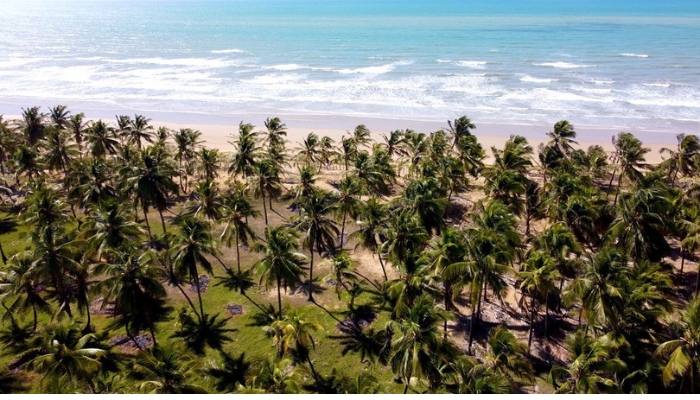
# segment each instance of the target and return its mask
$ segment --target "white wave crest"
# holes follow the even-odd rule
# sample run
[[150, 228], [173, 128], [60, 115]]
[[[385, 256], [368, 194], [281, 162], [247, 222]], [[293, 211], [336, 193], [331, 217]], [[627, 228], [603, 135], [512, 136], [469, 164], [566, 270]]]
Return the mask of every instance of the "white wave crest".
[[358, 74], [379, 75], [387, 73], [393, 71], [397, 66], [408, 65], [412, 64], [412, 61], [400, 61], [392, 63], [376, 66], [364, 67], [353, 69], [346, 68], [338, 70], [336, 71], [342, 74]]
[[476, 69], [484, 69], [485, 67], [484, 66], [488, 63], [485, 61], [458, 61], [457, 64], [458, 65], [465, 67]]
[[619, 56], [627, 57], [642, 58], [647, 58], [650, 57], [646, 54], [627, 53], [620, 53]]
[[211, 50], [210, 53], [215, 54], [231, 54], [246, 53], [246, 51], [239, 49], [224, 49], [220, 50]]
[[585, 68], [589, 68], [593, 66], [589, 65], [577, 64], [565, 62], [551, 62], [547, 63], [536, 63], [532, 65], [551, 67], [561, 69], [568, 69]]
[[520, 81], [524, 82], [537, 83], [549, 83], [558, 81], [558, 79], [548, 78], [537, 78], [527, 75], [525, 76], [520, 78]]

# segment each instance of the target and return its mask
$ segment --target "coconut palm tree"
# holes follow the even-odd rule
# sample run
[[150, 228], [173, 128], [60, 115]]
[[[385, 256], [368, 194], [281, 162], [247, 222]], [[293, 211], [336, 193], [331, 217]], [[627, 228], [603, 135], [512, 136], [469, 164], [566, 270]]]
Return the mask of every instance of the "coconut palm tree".
[[124, 186], [125, 191], [134, 193], [135, 199], [141, 205], [150, 240], [153, 240], [147, 213], [149, 206], [153, 206], [159, 213], [162, 225], [163, 232], [167, 233], [163, 213], [168, 207], [168, 198], [178, 192], [178, 185], [173, 181], [173, 177], [177, 174], [173, 166], [166, 160], [161, 157], [156, 147], [151, 146], [140, 151], [138, 158], [134, 164], [125, 166], [120, 173], [125, 177]]
[[77, 114], [70, 115], [67, 128], [72, 136], [73, 140], [77, 146], [77, 151], [80, 158], [82, 159], [83, 147], [83, 142], [84, 138], [87, 128], [87, 123], [88, 122], [84, 121], [85, 116], [82, 112]]
[[[33, 317], [33, 323], [32, 332], [37, 331], [38, 321], [38, 312], [50, 313], [50, 304], [42, 297], [41, 282], [32, 267], [32, 262], [31, 253], [28, 252], [24, 253], [19, 253], [13, 256], [4, 271], [0, 271], [0, 300], [7, 312], [13, 313], [16, 312], [25, 313], [31, 310]], [[9, 300], [6, 304], [5, 300]]]
[[[240, 245], [249, 246], [251, 239], [255, 240], [255, 234], [248, 223], [248, 218], [255, 218], [260, 216], [259, 212], [253, 208], [245, 194], [244, 186], [240, 183], [236, 183], [231, 190], [224, 195], [223, 202], [223, 217], [220, 222], [225, 222], [224, 230], [222, 231], [221, 238], [222, 242], [230, 248], [235, 242], [237, 266], [237, 271], [239, 275], [241, 274], [240, 261]], [[241, 286], [241, 293], [245, 290]]]
[[388, 217], [388, 208], [375, 197], [371, 197], [360, 207], [357, 224], [359, 229], [349, 236], [352, 238], [357, 238], [357, 247], [362, 247], [372, 252], [377, 254], [381, 266], [385, 281], [385, 283], [388, 279], [385, 266], [381, 254], [381, 250], [383, 243], [381, 239], [381, 234]]
[[265, 224], [267, 227], [268, 223], [267, 205], [266, 198], [268, 199], [271, 207], [272, 197], [277, 197], [281, 191], [282, 186], [281, 184], [280, 171], [272, 160], [268, 159], [264, 159], [255, 165], [254, 175], [251, 176], [249, 180], [249, 186], [255, 198], [262, 198], [262, 202], [264, 210]]
[[382, 144], [386, 149], [389, 156], [393, 158], [396, 156], [404, 156], [405, 154], [404, 145], [405, 147], [405, 135], [404, 131], [399, 130], [395, 130], [390, 132], [388, 136], [386, 134], [382, 134], [382, 138], [384, 139], [384, 143]]
[[585, 394], [606, 393], [615, 393], [618, 389], [618, 383], [611, 379], [626, 368], [624, 363], [614, 355], [613, 351], [603, 342], [587, 336], [584, 331], [579, 330], [569, 336], [567, 343], [567, 347], [570, 353], [568, 368], [557, 366], [553, 367], [547, 380], [552, 383], [557, 393]]
[[140, 352], [135, 361], [129, 375], [139, 383], [139, 389], [149, 393], [166, 394], [202, 394], [207, 393], [205, 389], [193, 383], [199, 375], [198, 363], [197, 359], [173, 346], [162, 346], [158, 345], [149, 350]]
[[228, 170], [229, 174], [231, 174], [235, 177], [239, 175], [246, 179], [252, 176], [256, 173], [256, 167], [259, 161], [262, 156], [260, 147], [257, 140], [258, 133], [253, 131], [254, 127], [250, 124], [244, 124], [242, 121], [239, 125], [239, 134], [234, 142], [230, 142], [235, 148]]
[[71, 115], [71, 113], [65, 105], [57, 105], [57, 106], [50, 108], [49, 118], [51, 122], [51, 124], [59, 130], [62, 130], [68, 127]]
[[549, 306], [548, 302], [550, 293], [556, 293], [557, 289], [554, 283], [560, 276], [556, 269], [556, 260], [543, 252], [539, 251], [534, 251], [529, 254], [528, 259], [524, 262], [518, 275], [521, 280], [520, 289], [524, 296], [527, 293], [530, 298], [530, 326], [527, 351], [529, 355], [531, 350], [535, 319], [541, 302], [545, 302], [545, 325], [544, 332], [547, 337]]
[[267, 130], [264, 134], [266, 135], [266, 146], [268, 151], [273, 148], [284, 148], [285, 138], [287, 134], [286, 128], [287, 129], [286, 125], [282, 123], [278, 117], [271, 118], [273, 119], [267, 118], [264, 124]]
[[78, 326], [71, 324], [66, 325], [48, 326], [37, 336], [31, 341], [30, 348], [27, 353], [32, 355], [26, 364], [29, 369], [42, 375], [42, 384], [48, 379], [54, 381], [64, 378], [73, 383], [81, 383], [89, 386], [93, 385], [92, 380], [103, 368], [102, 360], [109, 356], [108, 347], [102, 344], [96, 334], [83, 334]]
[[669, 358], [663, 370], [662, 376], [664, 385], [668, 387], [673, 382], [680, 376], [681, 380], [679, 390], [688, 393], [696, 393], [698, 389], [696, 386], [700, 379], [700, 296], [696, 295], [688, 304], [687, 308], [683, 311], [680, 318], [681, 323], [681, 327], [676, 338], [665, 342], [660, 345], [656, 351], [656, 356]]
[[19, 176], [23, 174], [27, 177], [30, 182], [34, 182], [34, 178], [39, 177], [43, 169], [38, 152], [34, 148], [20, 144], [17, 148], [13, 156], [13, 161], [15, 173], [15, 179], [19, 187]]
[[221, 161], [220, 160], [220, 152], [216, 149], [208, 149], [203, 147], [199, 153], [200, 169], [204, 174], [206, 180], [211, 181], [215, 180], [218, 176], [219, 165]]
[[358, 180], [351, 176], [349, 176], [342, 179], [338, 186], [338, 192], [336, 213], [342, 216], [341, 229], [339, 239], [339, 248], [342, 249], [344, 244], [346, 219], [349, 216], [354, 219], [358, 216], [359, 210], [363, 203], [361, 198], [362, 192], [362, 186]]
[[211, 264], [205, 256], [216, 256], [218, 252], [215, 241], [212, 236], [212, 232], [210, 224], [203, 220], [189, 216], [183, 216], [176, 221], [177, 232], [170, 237], [169, 250], [172, 261], [173, 268], [177, 275], [186, 275], [194, 284], [197, 290], [197, 294], [199, 303], [199, 315], [200, 323], [204, 324], [207, 320], [203, 307], [201, 295], [201, 288], [199, 272], [200, 268], [209, 274], [213, 274], [213, 269]]
[[191, 198], [194, 198], [187, 203], [188, 212], [196, 217], [202, 215], [210, 221], [216, 221], [222, 218], [223, 214], [223, 203], [219, 188], [215, 181], [208, 180], [198, 182], [196, 189], [193, 192]]
[[296, 394], [301, 392], [302, 388], [302, 374], [297, 371], [293, 364], [293, 360], [290, 358], [277, 359], [279, 358], [265, 358], [252, 363], [246, 375], [246, 386], [239, 389], [239, 392], [246, 393], [264, 393], [287, 394]]
[[[190, 166], [193, 161], [197, 157], [196, 148], [201, 142], [201, 132], [195, 130], [183, 128], [173, 134], [173, 138], [176, 148], [175, 158], [179, 164], [178, 173], [179, 171], [180, 186], [184, 193], [187, 193], [187, 176], [188, 178], [187, 167], [183, 168], [183, 162], [185, 166]], [[185, 178], [183, 185], [183, 177]]]
[[463, 137], [472, 136], [471, 130], [476, 128], [476, 127], [467, 116], [462, 116], [454, 120], [454, 122], [448, 120], [449, 132], [454, 137], [452, 147], [453, 149], [455, 146]]
[[320, 163], [320, 148], [321, 144], [318, 136], [311, 131], [302, 141], [301, 146], [298, 150], [296, 158], [297, 162], [301, 162], [305, 166], [309, 167], [314, 166]]
[[277, 285], [279, 318], [281, 319], [283, 314], [282, 310], [281, 291], [283, 284], [285, 287], [294, 287], [300, 282], [300, 278], [303, 274], [303, 265], [306, 258], [303, 254], [295, 252], [298, 248], [298, 239], [295, 232], [284, 227], [267, 227], [265, 230], [265, 243], [257, 243], [253, 248], [254, 251], [265, 254], [263, 258], [254, 265], [256, 267], [261, 276], [260, 283], [265, 282], [266, 287]]
[[579, 144], [573, 140], [576, 136], [576, 133], [574, 128], [569, 121], [561, 120], [554, 125], [553, 131], [547, 133], [547, 136], [551, 138], [549, 145], [558, 150], [562, 155], [566, 156], [574, 150], [571, 144]]
[[149, 329], [153, 344], [157, 344], [155, 333], [155, 324], [160, 318], [163, 312], [163, 305], [166, 294], [165, 290], [161, 282], [164, 277], [164, 271], [154, 265], [156, 257], [150, 250], [143, 253], [133, 249], [119, 251], [108, 250], [110, 262], [99, 263], [96, 267], [94, 274], [106, 276], [95, 287], [96, 291], [102, 295], [102, 307], [112, 303], [114, 310], [114, 316], [119, 319], [124, 326], [128, 337], [134, 342], [137, 347], [142, 348], [134, 336], [143, 329]]
[[280, 359], [291, 350], [297, 358], [308, 363], [315, 380], [319, 382], [319, 377], [310, 358], [310, 351], [315, 348], [316, 344], [313, 337], [313, 333], [324, 330], [320, 324], [307, 319], [303, 312], [291, 308], [285, 315], [283, 319], [279, 319], [273, 322], [267, 330], [272, 334]]
[[40, 107], [35, 106], [27, 109], [22, 109], [21, 119], [19, 121], [19, 127], [24, 136], [26, 145], [35, 146], [38, 142], [44, 138], [46, 127], [46, 114], [40, 112]]
[[449, 342], [443, 340], [438, 325], [445, 316], [433, 307], [431, 298], [425, 295], [417, 298], [404, 318], [392, 323], [395, 334], [395, 338], [392, 343], [392, 355], [389, 362], [393, 373], [401, 377], [404, 384], [404, 394], [408, 392], [412, 378], [419, 379], [426, 379], [431, 390], [435, 390], [440, 382], [440, 376], [439, 367], [442, 362], [449, 361], [458, 354], [458, 350]]
[[77, 154], [76, 146], [72, 142], [71, 136], [68, 132], [51, 127], [46, 130], [46, 136], [42, 143], [45, 149], [44, 158], [44, 164], [51, 170], [57, 171], [59, 170], [67, 174], [67, 169]]
[[659, 167], [668, 170], [668, 176], [671, 180], [671, 186], [674, 186], [678, 175], [688, 176], [694, 174], [697, 168], [697, 157], [700, 152], [700, 139], [695, 135], [677, 134], [678, 145], [675, 151], [671, 149], [664, 147], [660, 149], [660, 154], [668, 154], [669, 157], [659, 164]]
[[89, 152], [93, 157], [100, 158], [105, 158], [106, 155], [115, 155], [119, 146], [119, 141], [117, 140], [115, 132], [113, 128], [106, 125], [101, 119], [90, 124], [87, 130], [86, 137]]
[[613, 144], [616, 149], [615, 157], [617, 158], [619, 165], [613, 172], [609, 186], [610, 191], [615, 174], [619, 170], [619, 174], [615, 198], [613, 203], [617, 203], [617, 199], [619, 195], [623, 177], [625, 177], [632, 182], [636, 182], [642, 175], [640, 169], [648, 167], [645, 161], [645, 154], [651, 150], [644, 148], [642, 142], [631, 133], [620, 132], [617, 137], [613, 137]]
[[335, 240], [339, 234], [336, 222], [328, 217], [330, 214], [334, 213], [337, 206], [337, 198], [331, 193], [321, 190], [315, 190], [309, 198], [302, 203], [302, 215], [296, 217], [293, 223], [294, 227], [304, 234], [303, 245], [310, 251], [310, 263], [308, 283], [309, 289], [308, 301], [313, 301], [313, 278], [314, 252], [320, 255], [326, 252], [332, 251], [335, 247]]
[[98, 205], [91, 205], [90, 210], [82, 227], [80, 237], [86, 242], [87, 246], [86, 250], [88, 255], [94, 255], [97, 260], [101, 259], [103, 255], [111, 250], [116, 251], [126, 248], [128, 244], [139, 243], [144, 234], [144, 232], [140, 225], [133, 221], [129, 208], [125, 204], [121, 204], [113, 200], [103, 202]]
[[142, 142], [145, 141], [149, 143], [153, 143], [154, 134], [153, 130], [153, 126], [149, 125], [151, 120], [141, 115], [135, 115], [134, 119], [130, 121], [131, 128], [128, 132], [128, 140], [131, 144], [136, 143], [138, 151], [142, 149]]
[[486, 356], [486, 362], [490, 367], [507, 376], [514, 381], [519, 378], [521, 379], [530, 380], [533, 370], [526, 353], [528, 351], [524, 343], [520, 342], [510, 330], [502, 326], [498, 326], [492, 330], [487, 340], [488, 348], [488, 353]]

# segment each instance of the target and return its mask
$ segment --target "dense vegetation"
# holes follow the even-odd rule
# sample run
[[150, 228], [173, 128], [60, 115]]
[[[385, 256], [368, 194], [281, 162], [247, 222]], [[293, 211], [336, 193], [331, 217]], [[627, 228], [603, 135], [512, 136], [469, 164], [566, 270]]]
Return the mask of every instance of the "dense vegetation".
[[362, 124], [337, 143], [310, 133], [296, 148], [286, 142], [286, 127], [276, 118], [266, 120], [262, 131], [242, 122], [231, 140], [234, 150], [230, 154], [206, 147], [198, 130], [153, 128], [145, 116], [118, 116], [115, 124], [91, 120], [57, 105], [46, 115], [37, 107], [26, 109], [18, 121], [0, 120], [0, 255], [0, 312], [0, 392], [300, 393], [452, 392], [457, 393], [555, 392], [568, 393], [631, 392], [697, 392], [700, 385], [700, 305], [696, 259], [700, 235], [700, 142], [695, 135], [679, 135], [677, 148], [663, 150], [665, 162], [646, 165], [647, 148], [630, 132], [616, 135], [612, 155], [599, 146], [577, 149], [575, 128], [566, 121], [556, 123], [547, 143], [533, 149], [523, 137], [514, 136], [488, 156], [472, 132], [476, 127], [464, 116], [450, 122], [445, 129], [427, 134], [407, 130], [390, 132], [377, 143]]

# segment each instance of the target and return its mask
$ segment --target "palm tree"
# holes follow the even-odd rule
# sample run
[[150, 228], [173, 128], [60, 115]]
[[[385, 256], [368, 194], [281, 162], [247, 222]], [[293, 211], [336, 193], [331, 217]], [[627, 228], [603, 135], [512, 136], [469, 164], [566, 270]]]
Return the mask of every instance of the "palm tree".
[[403, 131], [395, 130], [390, 132], [388, 136], [386, 134], [382, 134], [382, 138], [384, 139], [384, 143], [382, 144], [386, 149], [389, 156], [393, 158], [395, 156], [401, 156], [405, 155], [405, 135]]
[[382, 245], [382, 251], [395, 267], [407, 270], [412, 269], [412, 265], [417, 259], [418, 254], [424, 249], [429, 238], [429, 234], [422, 225], [419, 219], [409, 210], [403, 210], [399, 208], [393, 212], [388, 219], [380, 234], [385, 239]]
[[135, 115], [134, 119], [130, 121], [131, 128], [128, 133], [129, 142], [136, 144], [138, 150], [142, 150], [142, 141], [146, 141], [153, 144], [153, 126], [149, 125], [150, 119], [147, 118], [141, 115]]
[[412, 378], [421, 379], [427, 379], [431, 390], [435, 390], [440, 381], [439, 365], [443, 362], [451, 360], [459, 351], [449, 342], [442, 340], [438, 325], [441, 320], [446, 317], [433, 307], [431, 298], [424, 295], [416, 299], [406, 316], [398, 321], [392, 323], [396, 336], [392, 344], [392, 355], [389, 362], [393, 373], [401, 377], [404, 384], [404, 394], [408, 392]]
[[573, 126], [567, 120], [560, 120], [554, 126], [554, 130], [546, 134], [551, 138], [549, 145], [558, 150], [562, 155], [566, 156], [573, 151], [571, 144], [579, 144], [573, 140], [576, 136], [576, 133]]
[[375, 197], [372, 197], [360, 207], [357, 224], [359, 228], [356, 232], [350, 235], [350, 237], [357, 237], [358, 241], [357, 245], [377, 254], [384, 275], [385, 283], [388, 279], [385, 266], [381, 254], [381, 248], [384, 241], [378, 241], [378, 236], [384, 228], [388, 215], [388, 208]]
[[256, 171], [256, 167], [261, 157], [261, 149], [257, 141], [258, 133], [253, 132], [254, 127], [250, 124], [244, 124], [242, 121], [239, 125], [239, 134], [236, 140], [230, 143], [234, 145], [236, 149], [231, 160], [228, 170], [229, 174], [231, 174], [235, 177], [240, 174], [245, 179], [254, 175]]
[[399, 202], [403, 209], [411, 210], [418, 218], [424, 229], [430, 234], [434, 233], [439, 234], [445, 226], [443, 217], [445, 213], [448, 201], [445, 197], [446, 192], [440, 188], [437, 179], [433, 178], [425, 178], [413, 181], [408, 184]]
[[335, 222], [327, 216], [336, 210], [337, 198], [329, 192], [319, 190], [315, 190], [309, 198], [302, 203], [302, 215], [297, 217], [293, 223], [296, 229], [304, 232], [303, 244], [310, 251], [310, 265], [308, 283], [308, 288], [309, 292], [308, 301], [313, 301], [313, 279], [314, 251], [321, 255], [325, 252], [332, 251], [335, 247], [335, 239], [339, 236], [339, 231]]
[[269, 359], [266, 358], [253, 362], [246, 376], [246, 387], [241, 387], [238, 392], [247, 393], [264, 393], [287, 394], [295, 394], [301, 392], [301, 383], [302, 375], [294, 368], [292, 359], [290, 358], [277, 359], [279, 358]]
[[553, 367], [547, 380], [552, 383], [557, 393], [588, 394], [616, 392], [618, 385], [612, 378], [625, 369], [625, 364], [615, 356], [611, 349], [602, 342], [586, 335], [583, 330], [579, 330], [569, 336], [567, 343], [567, 347], [570, 353], [570, 360], [567, 368], [557, 366]]
[[267, 118], [264, 124], [267, 130], [266, 135], [266, 144], [268, 151], [273, 148], [277, 148], [284, 147], [285, 137], [287, 134], [286, 128], [287, 129], [286, 125], [282, 123], [278, 117], [271, 118], [273, 119]]
[[132, 121], [130, 116], [126, 115], [120, 115], [116, 116], [115, 115], [117, 126], [116, 130], [116, 134], [119, 139], [120, 145], [124, 145], [125, 140], [128, 141], [130, 137], [130, 133], [132, 128]]
[[259, 243], [254, 246], [253, 250], [264, 254], [264, 257], [256, 263], [256, 267], [261, 276], [260, 282], [265, 282], [266, 288], [276, 284], [278, 295], [278, 302], [279, 318], [282, 318], [282, 313], [281, 290], [283, 285], [286, 287], [290, 286], [294, 287], [300, 280], [301, 275], [303, 275], [303, 265], [305, 258], [303, 254], [295, 252], [298, 248], [297, 237], [295, 232], [283, 227], [267, 227], [265, 230], [265, 243]]
[[252, 190], [252, 194], [257, 198], [261, 197], [264, 210], [265, 224], [267, 227], [268, 223], [266, 196], [269, 200], [270, 208], [272, 204], [271, 202], [272, 197], [278, 196], [281, 191], [281, 184], [280, 171], [272, 160], [268, 159], [262, 159], [255, 167], [254, 175], [250, 177], [250, 182], [249, 184]]
[[364, 124], [362, 124], [357, 126], [351, 134], [351, 138], [356, 151], [363, 147], [367, 145], [371, 142], [371, 134]]
[[[180, 129], [179, 131], [174, 133], [173, 136], [176, 148], [175, 158], [179, 164], [179, 170], [178, 168], [181, 189], [187, 194], [187, 168], [183, 168], [183, 161], [186, 166], [191, 165], [192, 160], [194, 160], [197, 154], [195, 150], [200, 143], [201, 132], [190, 129]], [[185, 179], [185, 183], [183, 185], [183, 175]]]
[[342, 215], [341, 229], [339, 239], [339, 248], [343, 249], [346, 219], [348, 215], [352, 218], [356, 218], [363, 203], [361, 198], [362, 192], [362, 187], [360, 183], [356, 178], [350, 176], [342, 179], [339, 184], [338, 188], [339, 192], [337, 200], [338, 207], [336, 208], [336, 212]]
[[86, 139], [89, 145], [89, 152], [94, 157], [101, 158], [105, 158], [106, 155], [112, 155], [116, 153], [119, 146], [119, 142], [116, 137], [114, 129], [106, 125], [101, 119], [92, 123], [88, 128], [86, 136]]
[[471, 130], [476, 128], [476, 127], [467, 116], [461, 116], [452, 122], [448, 120], [449, 131], [452, 135], [454, 139], [453, 141], [452, 148], [456, 147], [455, 146], [463, 137], [472, 136]]
[[84, 134], [85, 135], [87, 128], [87, 124], [84, 120], [85, 115], [83, 113], [79, 113], [70, 116], [68, 123], [68, 130], [72, 136], [73, 140], [78, 148], [78, 155], [82, 160]]
[[90, 386], [94, 376], [101, 372], [103, 366], [102, 359], [109, 355], [108, 351], [95, 334], [83, 334], [77, 326], [70, 324], [66, 325], [49, 326], [38, 336], [33, 339], [27, 354], [34, 355], [28, 361], [27, 365], [29, 369], [42, 374], [42, 382], [47, 379], [56, 380], [66, 377], [69, 381], [84, 383]]
[[[0, 271], [0, 300], [7, 311], [12, 313], [17, 311], [23, 313], [31, 309], [33, 316], [33, 323], [32, 332], [37, 331], [38, 319], [38, 311], [50, 313], [50, 304], [42, 297], [41, 282], [32, 267], [32, 262], [31, 253], [20, 253], [13, 256], [7, 266], [5, 271]], [[10, 299], [9, 304], [5, 304], [5, 299]]]
[[115, 316], [120, 319], [125, 328], [127, 335], [136, 345], [140, 350], [140, 346], [134, 337], [142, 328], [150, 331], [153, 344], [157, 344], [155, 333], [155, 323], [163, 313], [163, 305], [166, 293], [161, 281], [164, 277], [164, 271], [154, 266], [155, 256], [149, 251], [142, 253], [131, 249], [123, 252], [110, 250], [110, 259], [115, 261], [97, 264], [94, 274], [106, 276], [96, 286], [96, 290], [102, 294], [102, 307], [109, 303], [113, 304]]
[[512, 331], [502, 326], [499, 326], [492, 330], [487, 340], [489, 350], [486, 359], [487, 364], [497, 371], [502, 373], [514, 381], [518, 378], [530, 380], [533, 370], [526, 353], [528, 351], [525, 345], [516, 338]]
[[16, 183], [19, 187], [19, 177], [22, 173], [26, 175], [30, 182], [33, 182], [34, 177], [38, 177], [43, 169], [40, 161], [38, 152], [34, 148], [20, 144], [17, 148], [13, 156]]
[[[230, 248], [235, 241], [237, 269], [239, 275], [241, 274], [240, 261], [240, 245], [249, 246], [250, 240], [255, 238], [255, 234], [248, 223], [248, 218], [255, 218], [261, 215], [252, 206], [245, 195], [243, 184], [238, 183], [223, 197], [223, 216], [222, 220], [225, 224], [221, 237], [222, 242]], [[245, 290], [241, 286], [241, 293]]]
[[120, 204], [113, 200], [104, 202], [90, 207], [90, 211], [82, 228], [81, 236], [86, 242], [88, 255], [94, 254], [98, 260], [105, 254], [111, 250], [118, 251], [127, 247], [127, 244], [134, 243], [138, 243], [143, 236], [144, 232], [140, 225], [132, 220], [128, 206], [124, 204]]
[[660, 149], [660, 154], [668, 154], [669, 158], [660, 163], [659, 167], [668, 170], [668, 176], [671, 180], [671, 186], [674, 186], [679, 173], [685, 176], [693, 174], [697, 168], [697, 157], [700, 152], [700, 139], [695, 135], [678, 134], [677, 137], [678, 143], [676, 151], [664, 147]]
[[341, 299], [341, 292], [342, 288], [349, 292], [350, 290], [346, 282], [355, 280], [357, 276], [353, 273], [354, 263], [347, 253], [341, 252], [332, 257], [331, 262], [331, 275], [333, 279], [335, 287], [335, 290], [339, 300]]
[[34, 228], [35, 235], [31, 238], [37, 239], [39, 235], [45, 228], [53, 226], [61, 227], [66, 223], [68, 219], [65, 213], [65, 203], [61, 200], [61, 196], [56, 190], [49, 188], [42, 184], [35, 187], [26, 197], [24, 203], [24, 208], [20, 213], [19, 217], [23, 224]]
[[696, 383], [700, 381], [700, 296], [696, 295], [689, 303], [687, 307], [682, 313], [680, 318], [682, 327], [675, 339], [670, 340], [661, 344], [656, 351], [656, 355], [662, 357], [668, 356], [668, 361], [663, 369], [663, 374], [662, 374], [664, 385], [668, 387], [677, 377], [681, 377], [681, 381], [679, 389], [687, 393], [696, 393]]
[[197, 290], [200, 312], [199, 316], [201, 324], [206, 321], [206, 315], [203, 308], [199, 275], [199, 267], [211, 275], [213, 271], [211, 264], [204, 255], [216, 256], [218, 252], [216, 247], [216, 243], [213, 238], [210, 224], [200, 219], [189, 216], [185, 216], [178, 219], [176, 223], [178, 230], [172, 237], [169, 245], [173, 267], [178, 275], [187, 275], [191, 281], [193, 281]]
[[545, 318], [545, 336], [547, 336], [547, 331], [549, 308], [548, 302], [550, 293], [555, 293], [557, 289], [553, 282], [560, 277], [555, 267], [556, 263], [555, 259], [540, 251], [534, 251], [529, 254], [528, 259], [524, 262], [518, 275], [522, 280], [520, 285], [520, 289], [523, 294], [527, 293], [530, 298], [530, 328], [527, 351], [530, 355], [534, 328], [534, 324], [540, 300], [544, 302], [546, 307]]
[[219, 165], [220, 161], [220, 155], [218, 149], [208, 149], [203, 147], [199, 153], [200, 165], [200, 170], [204, 173], [205, 179], [211, 181], [215, 180], [218, 176]]
[[149, 393], [166, 394], [203, 394], [207, 391], [199, 386], [190, 382], [194, 381], [199, 375], [197, 360], [186, 353], [182, 353], [181, 349], [170, 346], [162, 346], [158, 345], [149, 350], [139, 353], [129, 374], [135, 380], [141, 382], [139, 388]]
[[58, 130], [62, 130], [68, 127], [71, 115], [71, 113], [65, 105], [57, 105], [57, 106], [50, 108], [50, 112], [49, 117], [53, 126], [57, 128]]
[[45, 164], [49, 169], [58, 171], [59, 170], [63, 171], [65, 175], [67, 172], [67, 168], [71, 163], [77, 153], [75, 146], [71, 141], [71, 136], [68, 132], [52, 128], [46, 130], [46, 136], [42, 145], [46, 148], [45, 159]]
[[[613, 136], [613, 144], [617, 150], [615, 155], [619, 162], [619, 174], [615, 198], [613, 203], [617, 203], [618, 198], [623, 177], [627, 177], [630, 181], [635, 182], [643, 176], [639, 169], [646, 167], [645, 160], [645, 154], [651, 151], [647, 148], [642, 147], [642, 142], [630, 133], [620, 132], [615, 139]], [[613, 172], [609, 186], [610, 191], [615, 174], [618, 169], [617, 167]]]
[[139, 157], [133, 166], [126, 165], [121, 172], [126, 178], [124, 184], [126, 191], [132, 191], [142, 208], [151, 243], [153, 240], [147, 213], [149, 205], [157, 209], [159, 213], [162, 225], [163, 233], [167, 232], [164, 220], [163, 211], [168, 208], [167, 201], [171, 194], [177, 194], [178, 190], [178, 186], [172, 179], [176, 174], [172, 165], [166, 160], [162, 159], [156, 147], [149, 147], [139, 152]]
[[200, 181], [192, 194], [193, 200], [187, 203], [188, 212], [196, 217], [203, 215], [210, 221], [216, 221], [222, 218], [223, 214], [223, 203], [219, 188], [215, 181], [208, 180]]
[[335, 152], [334, 148], [333, 141], [329, 136], [325, 136], [321, 138], [320, 142], [319, 160], [320, 164], [324, 166], [328, 169], [331, 165], [331, 161], [335, 158]]
[[44, 138], [46, 126], [45, 119], [46, 121], [46, 114], [40, 112], [40, 107], [35, 106], [28, 109], [22, 109], [22, 115], [19, 122], [19, 126], [25, 138], [25, 143], [30, 146], [35, 146], [38, 142]]
[[319, 377], [310, 358], [310, 350], [315, 348], [315, 342], [313, 338], [313, 333], [324, 329], [320, 324], [307, 320], [302, 312], [291, 308], [286, 314], [283, 319], [279, 319], [273, 322], [267, 330], [272, 333], [277, 348], [280, 359], [292, 349], [296, 357], [307, 362], [316, 381], [319, 382]]
[[301, 162], [305, 166], [312, 166], [320, 163], [320, 141], [317, 135], [311, 132], [302, 141], [302, 145], [297, 154], [296, 159]]

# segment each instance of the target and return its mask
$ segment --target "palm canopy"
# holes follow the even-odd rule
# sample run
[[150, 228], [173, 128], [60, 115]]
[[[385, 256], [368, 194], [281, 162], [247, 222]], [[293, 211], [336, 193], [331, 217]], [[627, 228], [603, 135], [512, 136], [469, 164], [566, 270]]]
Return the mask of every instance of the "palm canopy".
[[664, 384], [668, 386], [679, 377], [682, 377], [680, 389], [688, 393], [694, 393], [698, 390], [696, 385], [700, 382], [700, 296], [696, 295], [690, 302], [685, 310], [681, 315], [681, 328], [678, 333], [677, 339], [673, 339], [663, 343], [657, 349], [656, 354], [661, 357], [668, 357], [668, 361], [663, 369], [662, 375]]

